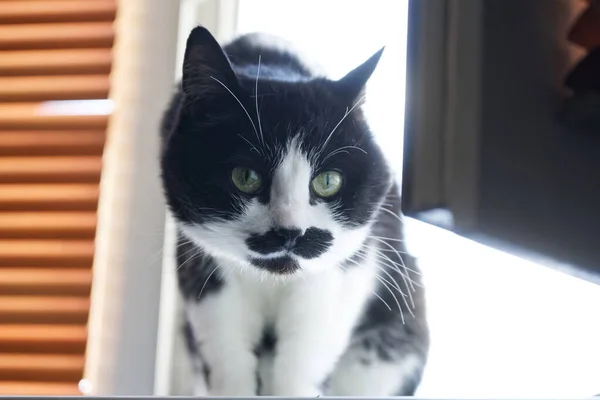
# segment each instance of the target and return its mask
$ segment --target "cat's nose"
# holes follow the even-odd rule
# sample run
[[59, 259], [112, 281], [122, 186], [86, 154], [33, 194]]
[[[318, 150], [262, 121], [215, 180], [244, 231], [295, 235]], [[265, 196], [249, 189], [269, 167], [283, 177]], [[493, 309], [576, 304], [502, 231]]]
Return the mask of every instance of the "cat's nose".
[[275, 234], [280, 238], [284, 240], [284, 247], [288, 250], [293, 249], [296, 244], [297, 239], [302, 236], [302, 232], [300, 229], [292, 228], [280, 228], [275, 230]]

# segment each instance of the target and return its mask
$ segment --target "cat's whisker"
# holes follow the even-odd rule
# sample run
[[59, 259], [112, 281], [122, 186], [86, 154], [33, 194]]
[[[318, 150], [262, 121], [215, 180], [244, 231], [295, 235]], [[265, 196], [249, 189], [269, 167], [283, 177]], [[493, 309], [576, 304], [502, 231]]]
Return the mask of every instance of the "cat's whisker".
[[[388, 261], [394, 265], [397, 272], [404, 275], [408, 278], [409, 272], [411, 272], [416, 275], [421, 276], [421, 272], [408, 267], [406, 265], [393, 260], [387, 255], [382, 251], [387, 251], [397, 253], [393, 248], [392, 250], [380, 249], [376, 247], [366, 245], [368, 249], [373, 250], [380, 259], [382, 258]], [[399, 268], [403, 268], [404, 272], [398, 269]]]
[[388, 261], [394, 265], [403, 269], [405, 271], [401, 273], [403, 273], [407, 276], [409, 275], [409, 271], [416, 275], [421, 276], [421, 272], [417, 270], [411, 268], [407, 266], [402, 258], [400, 258], [400, 262], [392, 260], [389, 255], [385, 254], [385, 252], [397, 254], [397, 250], [393, 249], [394, 248], [388, 249], [384, 249], [368, 247], [373, 249], [377, 254], [378, 258], [382, 258]]
[[196, 247], [193, 247], [180, 254], [177, 255], [180, 257], [182, 257], [189, 254], [190, 253], [194, 251], [196, 251], [200, 250], [200, 249]]
[[[396, 296], [390, 287], [394, 288], [402, 297], [404, 303], [410, 314], [414, 317], [414, 314], [411, 309], [406, 299], [407, 295], [403, 292], [399, 285], [391, 275], [386, 271], [378, 266], [378, 269], [386, 274], [391, 280], [391, 282], [385, 278], [380, 275], [376, 273], [375, 274], [376, 279], [391, 293], [394, 298], [396, 302], [404, 324], [404, 317], [402, 309], [398, 300]], [[360, 264], [352, 259], [347, 260], [359, 266]]]
[[420, 271], [411, 268], [405, 265], [404, 261], [401, 259], [402, 263], [397, 262], [392, 260], [384, 253], [384, 251], [396, 253], [398, 252], [392, 246], [392, 249], [382, 249], [367, 245], [366, 244], [367, 248], [371, 249], [377, 253], [378, 257], [383, 258], [389, 261], [393, 264], [404, 269], [405, 272], [397, 271], [400, 273], [405, 273], [406, 275], [410, 272], [416, 275], [420, 276], [422, 275]]
[[385, 208], [386, 207], [380, 207], [380, 210], [385, 212], [391, 215], [400, 222], [403, 223], [405, 223], [404, 222], [403, 218], [399, 215], [390, 210]]
[[[400, 286], [392, 276], [383, 268], [379, 268], [379, 270], [383, 272], [388, 276], [389, 276], [395, 285], [396, 290], [402, 295], [403, 301], [412, 317], [416, 317], [415, 316], [413, 312], [412, 309], [416, 308], [415, 307], [414, 301], [412, 296], [410, 290], [408, 290], [408, 296], [403, 292]], [[412, 306], [413, 307], [409, 306], [409, 305], [407, 301], [407, 297], [409, 298]], [[405, 284], [406, 286], [406, 282], [405, 280]]]
[[351, 154], [345, 149], [355, 149], [360, 151], [364, 153], [364, 154], [368, 154], [366, 151], [361, 148], [357, 146], [344, 146], [330, 152], [327, 156], [326, 156], [322, 159], [321, 163], [325, 162], [327, 159], [337, 154], [339, 154], [343, 152], [349, 154]]
[[[385, 261], [380, 260], [381, 264], [385, 267], [389, 267], [390, 268], [399, 274], [403, 282], [407, 289], [409, 299], [414, 309], [414, 300], [411, 292], [415, 292], [414, 286], [411, 286], [413, 282], [411, 278], [404, 273], [395, 265], [396, 263], [387, 257], [386, 258], [393, 264], [389, 264]], [[356, 255], [366, 260], [367, 256], [359, 251]], [[379, 265], [379, 269], [385, 272], [388, 276], [392, 276]], [[374, 251], [376, 256], [380, 256], [375, 248], [369, 248]], [[403, 296], [407, 296], [399, 287], [398, 289], [402, 294]], [[392, 278], [394, 281], [396, 280]]]
[[237, 134], [238, 138], [239, 137], [251, 146], [250, 151], [255, 150], [260, 156], [261, 154], [257, 148], [248, 140], [240, 134]]
[[363, 100], [365, 99], [366, 95], [363, 95], [349, 110], [347, 107], [346, 111], [343, 116], [340, 120], [334, 127], [331, 132], [326, 139], [323, 144], [320, 148], [321, 148], [320, 152], [322, 152], [326, 147], [329, 141], [336, 130], [342, 123], [346, 118], [356, 107], [360, 105]]
[[414, 308], [414, 301], [412, 293], [416, 293], [415, 285], [423, 289], [423, 286], [417, 282], [416, 282], [409, 276], [408, 272], [403, 273], [399, 268], [404, 266], [393, 261], [386, 256], [387, 260], [389, 260], [393, 265], [384, 262], [383, 265], [391, 268], [395, 271], [399, 273], [407, 289], [410, 299], [410, 300]]
[[188, 263], [193, 260], [197, 257], [202, 255], [203, 253], [199, 248], [197, 252], [193, 254], [181, 264], [177, 267], [175, 271], [178, 271], [184, 266]]
[[221, 266], [217, 265], [208, 276], [205, 281], [198, 295], [198, 299], [200, 299], [203, 292], [208, 282], [212, 276], [217, 270], [217, 269]]
[[372, 235], [368, 235], [368, 237], [372, 238], [376, 238], [390, 241], [397, 242], [404, 242], [406, 241], [401, 239], [388, 237], [382, 236]]
[[[373, 290], [370, 290], [371, 293], [375, 296], [387, 307], [389, 311], [392, 311], [392, 309], [388, 303], [379, 295]], [[339, 265], [340, 268], [345, 271], [348, 271], [348, 269], [342, 265]]]
[[[416, 285], [422, 288], [423, 286], [414, 281], [408, 274], [401, 271], [399, 267], [403, 267], [392, 260], [388, 257], [383, 254], [377, 254], [378, 250], [373, 248], [370, 249], [376, 252], [376, 256], [381, 257], [381, 256], [386, 257], [387, 261], [381, 261], [382, 266], [390, 268], [399, 274], [407, 290], [409, 299], [413, 309], [415, 306], [414, 299], [411, 293], [416, 293], [415, 285]], [[392, 264], [388, 264], [387, 262], [388, 261]]]
[[[375, 273], [374, 276], [392, 295], [394, 298], [398, 307], [398, 309], [402, 316], [403, 324], [404, 320], [402, 308], [399, 301], [394, 293], [390, 288], [388, 284], [397, 289], [399, 294], [404, 297], [406, 296], [399, 287], [395, 287], [398, 285], [397, 284], [396, 282], [396, 286], [386, 279], [380, 276], [379, 274]], [[348, 259], [348, 261], [352, 262], [359, 266], [360, 266], [360, 264], [354, 260]], [[394, 281], [393, 279], [392, 277], [392, 281]], [[404, 302], [406, 303], [406, 299]], [[406, 304], [407, 306], [408, 308], [408, 304]]]
[[386, 241], [382, 239], [377, 238], [379, 237], [370, 236], [370, 238], [383, 244], [395, 252], [398, 257], [402, 263], [403, 264], [403, 268], [408, 272], [408, 268], [401, 255], [399, 251]]
[[375, 274], [375, 278], [379, 280], [379, 281], [389, 292], [393, 297], [397, 305], [399, 312], [401, 316], [402, 323], [403, 325], [405, 324], [405, 320], [403, 311], [399, 301], [397, 297], [394, 292], [391, 289], [381, 278], [378, 274]]
[[260, 134], [260, 141], [264, 149], [265, 142], [264, 141], [264, 137], [262, 129], [259, 109], [258, 104], [258, 84], [260, 72], [261, 64], [261, 56], [259, 53], [258, 60], [257, 73], [256, 77], [255, 86], [255, 103], [257, 118]]
[[222, 86], [231, 94], [241, 107], [247, 116], [254, 130], [258, 140], [259, 140], [260, 143], [260, 137], [257, 129], [250, 115], [247, 110], [243, 104], [235, 94], [222, 82], [218, 79], [212, 76], [209, 77], [214, 80], [220, 84]]
[[392, 311], [392, 309], [388, 303], [380, 296], [374, 291], [371, 291], [371, 293], [375, 296], [380, 300], [381, 300], [386, 307], [391, 311]]
[[[398, 264], [394, 262], [391, 260], [388, 261], [392, 263], [388, 265], [388, 266], [400, 274], [404, 275], [404, 271], [403, 273], [398, 267]], [[363, 254], [364, 250], [359, 250], [355, 255], [365, 260], [367, 260], [369, 255], [365, 253], [364, 252]], [[382, 258], [378, 253], [377, 255], [377, 249], [373, 248], [369, 248], [369, 250], [371, 250], [376, 254], [373, 254], [381, 259], [377, 262], [382, 262], [387, 265], [387, 261], [385, 259], [382, 261], [383, 256]]]
[[378, 265], [378, 270], [382, 272], [387, 276], [388, 276], [391, 281], [388, 280], [380, 276], [383, 279], [389, 284], [395, 287], [399, 294], [404, 298], [408, 297], [408, 296], [402, 289], [398, 283], [392, 275], [387, 271], [379, 266]]
[[164, 244], [159, 250], [150, 255], [150, 261], [153, 262], [157, 261], [158, 258], [163, 256], [164, 250]]

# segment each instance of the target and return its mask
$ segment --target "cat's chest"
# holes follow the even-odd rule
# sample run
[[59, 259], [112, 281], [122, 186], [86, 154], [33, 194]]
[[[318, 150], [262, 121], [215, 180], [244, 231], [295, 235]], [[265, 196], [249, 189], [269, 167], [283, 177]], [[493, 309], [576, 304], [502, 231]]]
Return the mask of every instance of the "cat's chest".
[[[274, 324], [291, 315], [297, 316], [300, 321], [331, 310], [335, 315], [330, 317], [344, 319], [346, 311], [353, 315], [361, 308], [364, 297], [373, 290], [373, 271], [367, 263], [348, 270], [328, 270], [323, 273], [304, 276], [285, 282], [277, 282], [239, 277], [232, 284], [231, 290], [238, 292], [244, 300], [245, 306], [254, 308], [254, 312], [260, 315], [265, 324]], [[348, 318], [353, 319], [349, 314]]]
[[239, 291], [247, 302], [246, 305], [255, 308], [255, 312], [259, 313], [264, 321], [268, 323], [276, 320], [277, 316], [280, 312], [282, 302], [286, 299], [290, 288], [286, 285], [278, 284], [274, 282], [253, 279], [245, 277], [240, 277], [232, 283], [232, 290]]

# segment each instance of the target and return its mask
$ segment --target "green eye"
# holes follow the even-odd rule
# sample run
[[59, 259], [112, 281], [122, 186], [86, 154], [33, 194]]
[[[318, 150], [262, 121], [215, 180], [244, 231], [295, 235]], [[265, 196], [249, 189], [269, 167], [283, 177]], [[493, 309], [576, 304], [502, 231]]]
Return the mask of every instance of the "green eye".
[[313, 190], [317, 196], [324, 198], [330, 197], [338, 193], [342, 186], [342, 176], [340, 172], [334, 171], [325, 171], [314, 178], [311, 184]]
[[240, 191], [250, 194], [255, 193], [260, 189], [262, 184], [262, 180], [259, 174], [255, 171], [251, 169], [242, 167], [237, 167], [233, 169], [231, 177], [234, 184]]

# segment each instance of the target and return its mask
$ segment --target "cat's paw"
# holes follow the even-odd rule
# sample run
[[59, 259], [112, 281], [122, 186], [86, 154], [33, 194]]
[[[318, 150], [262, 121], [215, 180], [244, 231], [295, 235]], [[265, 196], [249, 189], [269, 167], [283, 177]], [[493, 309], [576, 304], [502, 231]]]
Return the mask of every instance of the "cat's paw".
[[219, 380], [211, 385], [208, 391], [208, 395], [214, 397], [253, 397], [257, 395], [256, 380], [242, 379], [239, 375], [236, 380], [235, 378]]

